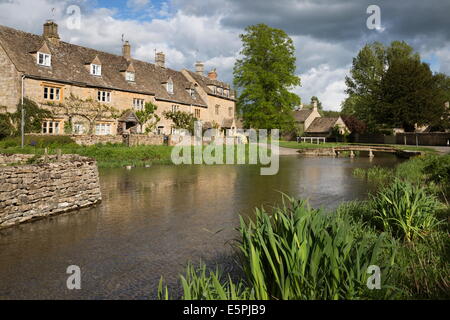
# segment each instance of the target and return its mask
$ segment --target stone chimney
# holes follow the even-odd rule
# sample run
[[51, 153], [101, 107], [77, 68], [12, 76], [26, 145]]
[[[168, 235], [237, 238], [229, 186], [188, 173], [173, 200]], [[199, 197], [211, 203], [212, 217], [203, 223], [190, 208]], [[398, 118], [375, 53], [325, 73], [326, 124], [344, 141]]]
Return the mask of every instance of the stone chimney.
[[216, 70], [217, 69], [214, 69], [208, 73], [208, 78], [212, 80], [216, 80], [218, 76]]
[[43, 27], [43, 37], [48, 40], [52, 43], [56, 45], [59, 44], [59, 40], [60, 40], [58, 32], [58, 26], [55, 22], [51, 20], [47, 20]]
[[298, 110], [303, 110], [304, 106], [302, 102], [299, 106]]
[[313, 100], [312, 102], [313, 108], [314, 111], [318, 111], [318, 105], [317, 100]]
[[195, 65], [195, 72], [198, 74], [203, 76], [204, 74], [204, 64], [201, 62], [197, 62]]
[[131, 44], [130, 46], [129, 41], [125, 41], [125, 44], [124, 42], [122, 53], [123, 51], [123, 57], [127, 60], [131, 60]]
[[156, 53], [155, 61], [156, 65], [162, 68], [165, 68], [165, 54], [163, 52], [160, 52]]

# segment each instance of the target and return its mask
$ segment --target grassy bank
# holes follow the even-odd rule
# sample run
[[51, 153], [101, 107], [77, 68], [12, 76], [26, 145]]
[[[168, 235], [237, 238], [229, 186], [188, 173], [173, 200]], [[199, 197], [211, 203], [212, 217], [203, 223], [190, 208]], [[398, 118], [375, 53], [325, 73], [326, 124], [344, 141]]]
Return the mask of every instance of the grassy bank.
[[341, 146], [360, 145], [381, 146], [392, 147], [401, 150], [420, 151], [431, 154], [437, 153], [437, 151], [430, 147], [416, 146], [392, 145], [363, 144], [359, 143], [355, 144], [351, 143], [330, 143], [330, 142], [318, 144], [306, 143], [298, 143], [295, 141], [280, 141], [280, 147], [296, 149], [305, 149], [326, 148], [341, 147]]
[[[235, 247], [244, 276], [237, 280], [216, 270], [211, 272], [202, 264], [196, 267], [190, 264], [184, 274], [180, 276], [183, 293], [181, 299], [384, 299], [450, 299], [449, 281], [450, 277], [449, 236], [449, 206], [446, 200], [450, 189], [450, 156], [427, 156], [408, 161], [388, 173], [379, 174], [380, 169], [370, 169], [361, 178], [381, 176], [378, 191], [370, 195], [369, 200], [345, 203], [332, 213], [311, 208], [306, 202], [283, 196], [283, 204], [270, 210], [258, 208], [254, 219], [247, 221], [242, 218]], [[374, 265], [380, 268], [380, 289], [369, 290], [367, 283], [377, 286], [369, 267]], [[173, 296], [160, 280], [159, 293], [161, 299], [179, 298]]]
[[[138, 146], [130, 147], [120, 144], [111, 144], [87, 146], [80, 146], [76, 144], [68, 137], [49, 137], [27, 137], [25, 141], [25, 148], [20, 148], [20, 138], [11, 138], [0, 141], [0, 153], [7, 154], [28, 154], [43, 155], [47, 149], [48, 154], [56, 154], [60, 149], [63, 154], [76, 154], [92, 158], [96, 160], [100, 168], [109, 168], [131, 166], [142, 166], [156, 164], [173, 164], [171, 156], [173, 147], [167, 146]], [[218, 156], [226, 163], [228, 154], [234, 156], [234, 163], [243, 164], [249, 163], [249, 145], [241, 145], [239, 146], [224, 146], [222, 150], [223, 156]], [[192, 163], [195, 163], [195, 154], [201, 153], [206, 150], [206, 147], [191, 147], [191, 154]], [[266, 148], [265, 150], [269, 156], [271, 151]], [[255, 149], [260, 146], [254, 145]], [[213, 151], [212, 156], [216, 155]]]

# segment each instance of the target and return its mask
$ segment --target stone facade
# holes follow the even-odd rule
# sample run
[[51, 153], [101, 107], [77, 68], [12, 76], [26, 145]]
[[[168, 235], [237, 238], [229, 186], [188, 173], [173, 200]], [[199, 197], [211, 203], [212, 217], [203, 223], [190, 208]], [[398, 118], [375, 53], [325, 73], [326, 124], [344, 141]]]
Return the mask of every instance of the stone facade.
[[[62, 155], [58, 161], [57, 156], [48, 156], [45, 163], [33, 164], [23, 163], [32, 158], [35, 160], [33, 155], [0, 155], [0, 176], [0, 229], [28, 221], [91, 206], [100, 202], [102, 198], [100, 190], [98, 170], [95, 160], [75, 155]], [[16, 164], [20, 161], [24, 164]]]
[[11, 112], [11, 113], [16, 111], [16, 106], [19, 101], [20, 94], [21, 90], [21, 83], [19, 74], [14, 65], [9, 58], [6, 53], [4, 49], [0, 45], [0, 112]]
[[[169, 135], [173, 133], [173, 123], [162, 115], [166, 111], [178, 110], [190, 113], [206, 124], [228, 128], [234, 123], [235, 103], [235, 93], [231, 94], [230, 85], [216, 80], [217, 75], [214, 71], [214, 82], [219, 90], [227, 90], [228, 95], [205, 91], [205, 84], [212, 79], [205, 76], [193, 78], [187, 70], [177, 71], [166, 67], [164, 62], [165, 58], [163, 53], [158, 53], [160, 61], [155, 64], [133, 59], [131, 45], [127, 42], [124, 46], [124, 56], [115, 55], [93, 49], [76, 46], [55, 38], [53, 34], [57, 34], [57, 25], [52, 22], [44, 24], [44, 36], [34, 35], [0, 25], [0, 106], [6, 106], [7, 110], [0, 110], [14, 112], [21, 98], [22, 87], [21, 78], [24, 74], [24, 96], [55, 112], [55, 117], [47, 121], [59, 123], [59, 130], [50, 134], [63, 134], [68, 117], [64, 115], [63, 110], [47, 104], [64, 104], [65, 99], [72, 94], [78, 98], [98, 100], [100, 91], [107, 91], [111, 98], [101, 103], [112, 107], [118, 111], [119, 115], [128, 110], [138, 111], [145, 103], [152, 103], [158, 107], [156, 113], [161, 120], [154, 129], [154, 133]], [[105, 115], [95, 123], [107, 128], [107, 134], [116, 135], [122, 132], [118, 130], [119, 120]], [[72, 124], [78, 128], [72, 132], [85, 134], [92, 133], [96, 134], [95, 128], [89, 132], [89, 122], [78, 115], [72, 115]], [[39, 53], [51, 55], [51, 64], [43, 65], [38, 62]], [[102, 65], [101, 75], [92, 74], [90, 67], [93, 63]], [[122, 121], [120, 130], [127, 123], [126, 131], [130, 128], [130, 121]], [[125, 75], [129, 72], [133, 73], [133, 80], [128, 80]], [[52, 36], [48, 37], [48, 28], [51, 24]], [[44, 93], [52, 90], [52, 99], [48, 93], [44, 98]], [[57, 98], [53, 94], [57, 89], [59, 93]], [[169, 91], [169, 83], [173, 85]], [[137, 106], [133, 101], [139, 101]], [[98, 134], [106, 134], [102, 131]]]

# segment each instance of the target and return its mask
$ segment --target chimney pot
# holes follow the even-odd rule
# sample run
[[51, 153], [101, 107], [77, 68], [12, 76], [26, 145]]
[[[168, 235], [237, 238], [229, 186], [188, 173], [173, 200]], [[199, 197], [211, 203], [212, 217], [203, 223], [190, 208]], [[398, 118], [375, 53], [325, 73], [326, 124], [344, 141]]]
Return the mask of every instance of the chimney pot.
[[212, 80], [216, 80], [218, 75], [217, 74], [216, 69], [214, 69], [208, 73], [208, 78]]
[[201, 62], [197, 62], [195, 65], [196, 73], [200, 75], [204, 75], [204, 64]]
[[130, 46], [129, 41], [125, 41], [124, 45], [123, 46], [123, 57], [127, 60], [131, 60], [131, 44]]
[[156, 54], [155, 61], [157, 66], [162, 67], [160, 68], [165, 68], [165, 54], [163, 52], [159, 52], [157, 53]]
[[58, 30], [58, 26], [55, 22], [51, 20], [47, 20], [43, 27], [43, 37], [48, 40], [54, 44], [58, 44], [60, 39], [59, 37]]

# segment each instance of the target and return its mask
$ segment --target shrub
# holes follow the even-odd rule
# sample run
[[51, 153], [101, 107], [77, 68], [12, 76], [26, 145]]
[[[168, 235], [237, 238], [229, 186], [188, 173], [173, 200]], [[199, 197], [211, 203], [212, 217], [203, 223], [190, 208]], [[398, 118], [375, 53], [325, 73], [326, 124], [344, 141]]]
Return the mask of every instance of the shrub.
[[435, 214], [441, 205], [435, 196], [427, 194], [422, 187], [397, 179], [392, 184], [379, 191], [375, 196], [371, 195], [371, 201], [374, 213], [373, 222], [384, 231], [388, 231], [397, 237], [408, 241], [412, 241], [417, 237], [421, 238], [435, 229], [439, 222]]

